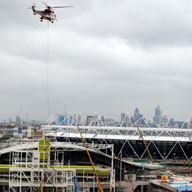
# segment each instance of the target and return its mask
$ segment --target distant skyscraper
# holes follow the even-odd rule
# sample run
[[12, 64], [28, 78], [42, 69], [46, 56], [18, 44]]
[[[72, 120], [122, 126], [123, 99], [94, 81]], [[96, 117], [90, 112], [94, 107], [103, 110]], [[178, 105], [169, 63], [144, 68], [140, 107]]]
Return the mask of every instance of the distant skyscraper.
[[155, 108], [155, 116], [161, 117], [162, 116], [162, 112], [159, 105]]
[[159, 105], [155, 108], [155, 116], [153, 118], [153, 122], [157, 125], [160, 123], [162, 115], [162, 112]]
[[57, 124], [63, 124], [64, 120], [64, 115], [62, 115], [58, 114], [58, 118], [57, 116], [58, 120]]
[[137, 107], [134, 112], [134, 116], [133, 119], [134, 117], [134, 122], [135, 122], [141, 118], [143, 116], [139, 113], [139, 109]]

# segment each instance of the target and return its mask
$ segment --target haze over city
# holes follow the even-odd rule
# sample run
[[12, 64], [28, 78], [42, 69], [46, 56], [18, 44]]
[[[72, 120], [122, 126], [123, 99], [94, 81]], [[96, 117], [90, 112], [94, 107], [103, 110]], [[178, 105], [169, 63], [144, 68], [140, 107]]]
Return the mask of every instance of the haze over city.
[[49, 23], [49, 45], [48, 44], [48, 30], [46, 21], [40, 22], [38, 16], [33, 16], [32, 10], [28, 9], [34, 2], [37, 8], [43, 8], [41, 1], [19, 0], [11, 1], [1, 0], [0, 5], [1, 9], [0, 32], [1, 39], [0, 50], [0, 91], [1, 95], [0, 104], [1, 108], [0, 119], [15, 118], [22, 106], [21, 116], [31, 119], [44, 120], [48, 119], [47, 112], [46, 76], [47, 72], [47, 47], [49, 46], [49, 91], [50, 114], [63, 113], [66, 105], [69, 112], [80, 112], [84, 115], [98, 113], [108, 117], [120, 117], [120, 112], [129, 112], [133, 114], [135, 108], [139, 107], [141, 114], [152, 119], [156, 105], [160, 105], [164, 114], [179, 120], [186, 120], [192, 118], [192, 64], [192, 2], [188, 0], [163, 0], [159, 1], [149, 0], [124, 0], [120, 1], [114, 0], [85, 0], [45, 1], [51, 5], [73, 5], [73, 8], [56, 11], [58, 21], [53, 24]]

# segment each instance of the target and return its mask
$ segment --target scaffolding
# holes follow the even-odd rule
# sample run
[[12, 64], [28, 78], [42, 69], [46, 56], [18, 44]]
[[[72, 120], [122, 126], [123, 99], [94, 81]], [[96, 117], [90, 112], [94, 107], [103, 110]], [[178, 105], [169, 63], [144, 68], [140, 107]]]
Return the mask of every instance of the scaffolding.
[[[12, 192], [35, 192], [42, 191], [70, 192], [75, 191], [74, 182], [74, 178], [77, 178], [79, 184], [84, 192], [97, 191], [98, 187], [95, 177], [94, 173], [91, 166], [84, 165], [73, 165], [69, 162], [66, 164], [64, 163], [65, 153], [73, 150], [77, 151], [85, 151], [84, 147], [79, 144], [54, 142], [52, 143], [48, 140], [39, 140], [38, 143], [22, 144], [2, 150], [2, 156], [9, 153], [9, 164], [0, 164], [0, 186], [2, 186], [3, 191]], [[99, 165], [96, 165], [95, 168], [99, 178], [101, 182], [102, 187], [108, 191], [114, 191], [115, 187], [115, 173], [112, 166], [110, 167], [103, 167]], [[91, 144], [89, 151], [96, 153], [103, 154], [103, 153], [104, 149], [108, 150], [113, 150], [113, 146], [109, 147], [108, 145], [97, 145]], [[103, 150], [102, 152], [99, 150]]]

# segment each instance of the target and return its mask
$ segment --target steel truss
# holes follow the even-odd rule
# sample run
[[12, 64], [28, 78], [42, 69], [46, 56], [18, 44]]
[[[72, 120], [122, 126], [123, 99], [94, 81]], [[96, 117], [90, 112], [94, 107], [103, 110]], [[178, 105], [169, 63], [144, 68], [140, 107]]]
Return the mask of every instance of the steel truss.
[[[191, 150], [192, 144], [192, 129], [170, 128], [162, 128], [140, 127], [144, 138], [148, 145], [149, 149], [153, 150], [152, 155], [156, 155], [157, 159], [166, 160], [174, 157], [178, 159], [192, 160], [192, 154]], [[123, 154], [127, 150], [127, 157], [129, 157], [129, 153], [131, 153], [133, 158], [142, 159], [147, 155], [145, 147], [139, 147], [144, 144], [142, 144], [142, 140], [138, 131], [136, 127], [118, 127], [96, 126], [80, 126], [83, 136], [87, 141], [94, 141], [98, 142], [102, 144], [116, 144], [121, 143], [121, 147], [119, 148], [119, 152], [114, 154], [114, 157], [118, 157], [122, 151]], [[64, 139], [67, 141], [76, 141], [81, 139], [76, 126], [54, 125], [43, 125], [42, 128], [47, 136], [51, 136]], [[126, 155], [123, 156], [126, 157]]]

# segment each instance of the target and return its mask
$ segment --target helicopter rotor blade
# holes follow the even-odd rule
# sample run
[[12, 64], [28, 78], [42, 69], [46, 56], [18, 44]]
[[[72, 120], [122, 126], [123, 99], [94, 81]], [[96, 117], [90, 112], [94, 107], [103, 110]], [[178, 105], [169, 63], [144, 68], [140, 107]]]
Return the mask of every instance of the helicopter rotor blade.
[[53, 8], [70, 8], [74, 6], [52, 6], [54, 7], [50, 7]]
[[51, 8], [49, 5], [44, 2], [40, 2], [43, 4], [48, 8]]

